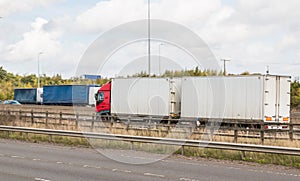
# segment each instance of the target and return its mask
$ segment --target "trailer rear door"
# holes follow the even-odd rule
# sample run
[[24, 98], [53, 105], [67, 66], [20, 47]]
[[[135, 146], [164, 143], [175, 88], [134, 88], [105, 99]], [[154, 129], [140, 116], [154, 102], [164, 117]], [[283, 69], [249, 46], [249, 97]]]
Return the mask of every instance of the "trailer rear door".
[[276, 76], [265, 76], [264, 87], [265, 96], [264, 103], [264, 121], [267, 122], [274, 122], [276, 118], [276, 111], [277, 113], [276, 106], [276, 93]]
[[289, 119], [290, 111], [290, 77], [286, 76], [265, 76], [265, 80], [264, 85], [265, 85], [264, 114], [264, 121], [267, 122], [289, 122], [290, 118]]
[[278, 116], [279, 122], [289, 122], [290, 118], [290, 81], [291, 83], [290, 77], [279, 77], [279, 75], [277, 79], [278, 89], [279, 87], [278, 94], [278, 104], [277, 102], [278, 108], [277, 106], [278, 112]]

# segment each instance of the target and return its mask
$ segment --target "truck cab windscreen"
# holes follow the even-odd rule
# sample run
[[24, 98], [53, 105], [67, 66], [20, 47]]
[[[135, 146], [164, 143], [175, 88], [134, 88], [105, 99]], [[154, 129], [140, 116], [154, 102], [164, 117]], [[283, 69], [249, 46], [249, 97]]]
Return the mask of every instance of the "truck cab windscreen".
[[103, 102], [104, 100], [104, 93], [102, 92], [98, 92], [100, 93], [96, 94], [96, 100], [97, 104], [99, 104]]

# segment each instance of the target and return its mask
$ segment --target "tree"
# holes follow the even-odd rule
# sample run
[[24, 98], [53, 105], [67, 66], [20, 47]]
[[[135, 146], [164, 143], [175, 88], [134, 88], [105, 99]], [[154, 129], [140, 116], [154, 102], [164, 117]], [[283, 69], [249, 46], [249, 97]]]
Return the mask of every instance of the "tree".
[[300, 106], [300, 83], [296, 81], [295, 81], [291, 83], [291, 95], [290, 99], [292, 100], [290, 100], [291, 104], [291, 108], [299, 108]]
[[2, 65], [0, 68], [0, 81], [2, 81], [5, 77], [6, 79], [7, 73], [7, 71], [3, 69]]

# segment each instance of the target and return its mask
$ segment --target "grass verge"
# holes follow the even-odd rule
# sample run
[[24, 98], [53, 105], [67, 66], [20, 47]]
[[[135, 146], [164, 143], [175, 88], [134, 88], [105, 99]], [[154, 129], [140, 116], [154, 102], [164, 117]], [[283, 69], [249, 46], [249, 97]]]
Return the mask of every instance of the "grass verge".
[[[122, 149], [131, 149], [139, 151], [144, 151], [153, 153], [166, 154], [182, 154], [181, 147], [175, 146], [161, 145], [153, 144], [137, 143], [133, 143], [121, 141], [100, 140], [92, 139], [88, 140], [85, 138], [79, 138], [59, 136], [52, 136], [37, 134], [29, 134], [25, 133], [11, 132], [4, 131], [0, 133], [0, 138], [20, 140], [25, 141], [38, 143], [39, 142], [44, 142], [57, 144], [69, 146], [80, 146], [97, 148]], [[238, 160], [250, 162], [254, 162], [262, 164], [271, 164], [287, 166], [291, 167], [300, 168], [300, 157], [276, 154], [270, 154], [250, 152], [246, 152], [225, 150], [203, 148], [185, 147], [184, 150], [184, 155], [188, 157], [198, 157], [219, 159], [226, 160]]]

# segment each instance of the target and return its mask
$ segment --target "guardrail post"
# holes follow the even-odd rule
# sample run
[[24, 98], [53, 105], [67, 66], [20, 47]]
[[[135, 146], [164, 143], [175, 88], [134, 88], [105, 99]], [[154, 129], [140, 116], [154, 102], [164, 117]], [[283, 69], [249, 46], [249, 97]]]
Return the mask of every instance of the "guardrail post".
[[126, 131], [128, 131], [130, 126], [131, 120], [131, 116], [128, 116], [128, 119], [126, 127]]
[[48, 139], [50, 143], [54, 140], [52, 140], [52, 135], [49, 135]]
[[62, 112], [60, 112], [59, 115], [60, 116], [59, 119], [59, 125], [62, 126]]
[[181, 148], [181, 155], [184, 155], [185, 153], [184, 145], [182, 145]]
[[46, 111], [45, 116], [45, 127], [48, 128], [48, 111]]
[[171, 128], [171, 124], [170, 115], [168, 118], [168, 122], [167, 126], [168, 132], [169, 132]]
[[94, 120], [92, 120], [91, 123], [91, 128], [90, 128], [92, 132], [94, 128]]
[[293, 124], [290, 124], [289, 127], [289, 137], [290, 141], [293, 141]]
[[22, 122], [22, 110], [20, 108], [19, 113], [19, 121]]
[[25, 137], [26, 141], [29, 141], [29, 133], [25, 133]]
[[133, 141], [130, 141], [130, 149], [133, 150], [134, 148], [134, 146]]
[[151, 124], [152, 120], [153, 119], [149, 118], [150, 119], [145, 122], [145, 127], [147, 124], [147, 131], [150, 132], [151, 128]]
[[[12, 126], [14, 126], [16, 121], [16, 117], [17, 116], [13, 117], [12, 122]], [[11, 113], [11, 112], [10, 111], [10, 113]]]
[[210, 127], [209, 140], [212, 141], [213, 141], [214, 132], [215, 122], [215, 121], [211, 122], [210, 123]]
[[34, 123], [34, 116], [33, 109], [31, 109], [31, 123], [32, 127]]
[[237, 130], [238, 126], [237, 128], [237, 123], [235, 123], [234, 126], [234, 142], [237, 143], [238, 137], [238, 128]]
[[76, 130], [78, 130], [78, 126], [79, 116], [77, 112], [75, 122], [75, 126]]
[[264, 124], [262, 121], [261, 126], [260, 134], [261, 144], [264, 144]]
[[241, 159], [244, 160], [245, 160], [246, 156], [246, 155], [245, 151], [241, 151]]

